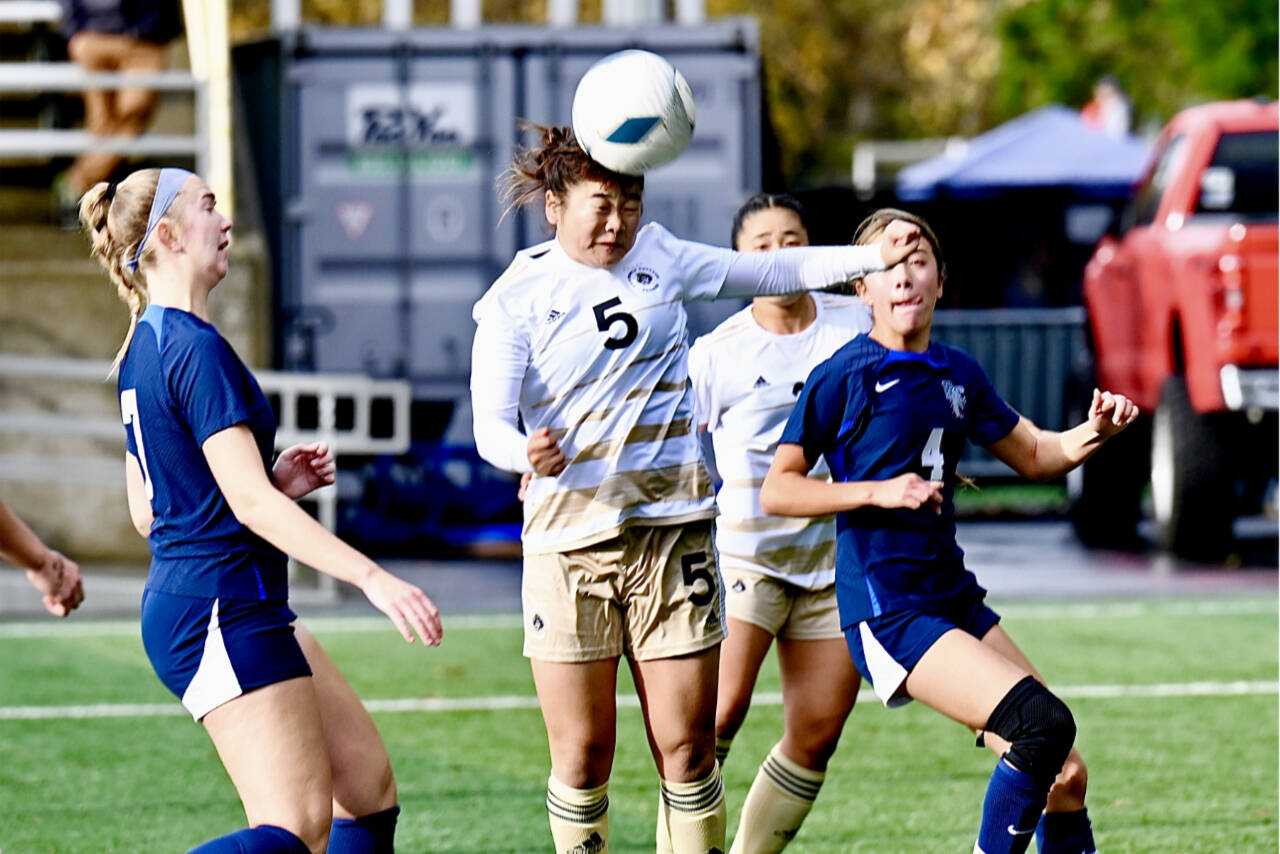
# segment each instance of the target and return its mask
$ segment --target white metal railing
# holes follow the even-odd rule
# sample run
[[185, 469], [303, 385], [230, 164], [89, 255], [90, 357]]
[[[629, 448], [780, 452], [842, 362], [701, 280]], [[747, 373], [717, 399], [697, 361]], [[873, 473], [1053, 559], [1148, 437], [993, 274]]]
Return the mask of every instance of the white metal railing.
[[207, 84], [185, 71], [139, 72], [88, 72], [73, 63], [51, 62], [0, 62], [0, 94], [36, 94], [46, 92], [74, 92], [95, 89], [142, 88], [163, 91], [190, 92], [194, 95], [196, 128], [191, 135], [145, 133], [138, 136], [95, 136], [83, 130], [38, 128], [0, 128], [0, 159], [23, 159], [31, 157], [69, 156], [90, 151], [108, 151], [126, 155], [160, 156], [175, 155], [194, 156], [198, 173], [207, 174], [210, 163], [210, 141], [206, 130]]
[[32, 23], [51, 24], [57, 23], [61, 19], [62, 13], [61, 7], [57, 0], [0, 0], [0, 23], [7, 24], [28, 24]]
[[945, 153], [962, 153], [968, 141], [961, 137], [950, 137], [909, 140], [866, 140], [856, 144], [852, 155], [851, 180], [854, 188], [860, 198], [870, 198], [876, 191], [880, 165], [903, 167]]
[[[278, 401], [277, 451], [299, 443], [323, 441], [329, 444], [335, 456], [404, 453], [409, 449], [412, 390], [408, 380], [379, 380], [356, 374], [314, 374], [264, 371], [254, 373], [265, 395]], [[23, 455], [0, 455], [0, 479], [36, 483], [90, 483], [104, 486], [123, 481], [119, 462], [92, 458]], [[37, 411], [0, 411], [0, 433], [74, 437], [119, 442], [123, 448], [124, 429], [118, 417]], [[53, 380], [104, 383], [111, 365], [103, 360], [0, 354], [0, 379]], [[317, 490], [306, 499], [316, 502], [318, 520], [330, 531], [336, 530], [338, 490], [335, 484]], [[374, 435], [374, 409], [382, 403], [390, 408], [389, 429]], [[299, 421], [304, 401], [315, 405], [315, 424]], [[330, 576], [319, 574], [320, 589], [335, 592], [337, 584]], [[351, 424], [339, 424], [340, 403], [350, 406]]]
[[[658, 0], [603, 0], [602, 19], [607, 26], [633, 26], [657, 24], [667, 19], [667, 4]], [[271, 27], [278, 32], [294, 30], [302, 26], [302, 0], [271, 0]], [[450, 0], [450, 26], [462, 29], [478, 27], [483, 23], [482, 0]], [[412, 28], [413, 0], [383, 0], [382, 27], [393, 30], [406, 30]], [[575, 27], [579, 20], [579, 0], [547, 0], [546, 24], [555, 27]], [[675, 22], [682, 25], [696, 25], [706, 21], [705, 0], [675, 0], [673, 11]]]

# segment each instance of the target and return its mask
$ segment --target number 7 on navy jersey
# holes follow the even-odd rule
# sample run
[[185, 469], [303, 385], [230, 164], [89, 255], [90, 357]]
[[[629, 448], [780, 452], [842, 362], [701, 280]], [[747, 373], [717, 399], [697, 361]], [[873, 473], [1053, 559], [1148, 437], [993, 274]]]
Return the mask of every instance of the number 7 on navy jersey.
[[140, 464], [148, 501], [154, 498], [152, 481], [150, 477], [146, 457], [138, 407], [136, 389], [126, 389], [121, 392], [120, 401], [123, 425], [131, 427], [137, 450], [137, 456]]

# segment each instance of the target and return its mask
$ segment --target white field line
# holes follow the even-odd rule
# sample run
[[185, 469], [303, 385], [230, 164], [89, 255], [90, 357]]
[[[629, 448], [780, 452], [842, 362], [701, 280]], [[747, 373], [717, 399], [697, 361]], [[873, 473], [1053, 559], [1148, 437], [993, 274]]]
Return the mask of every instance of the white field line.
[[[1055, 693], [1064, 698], [1117, 699], [1136, 698], [1220, 697], [1280, 694], [1280, 681], [1235, 681], [1231, 682], [1199, 682], [1138, 685], [1083, 685], [1054, 687]], [[109, 704], [42, 706], [0, 706], [0, 720], [40, 720], [187, 716], [186, 710], [176, 703], [152, 704]], [[372, 712], [435, 712], [530, 710], [538, 708], [537, 698], [530, 694], [463, 698], [409, 698], [369, 700], [363, 703]], [[783, 699], [779, 692], [758, 692], [753, 697], [753, 705], [778, 706]], [[619, 695], [616, 702], [620, 708], [638, 708], [639, 702], [635, 695]], [[871, 693], [864, 685], [861, 693]]]
[[[88, 620], [83, 622], [50, 620], [0, 622], [0, 640], [15, 639], [71, 637], [140, 637], [139, 620]], [[388, 632], [394, 635], [397, 631], [389, 619], [379, 616], [356, 616], [350, 617], [330, 616], [304, 619], [306, 626], [317, 633], [331, 634]], [[519, 629], [523, 621], [518, 614], [482, 615], [443, 616], [446, 631]]]
[[[995, 603], [1001, 616], [1016, 619], [1063, 619], [1067, 620], [1118, 619], [1158, 616], [1178, 616], [1193, 617], [1277, 614], [1278, 602], [1272, 598], [1243, 598], [1220, 600], [1159, 600], [1148, 602], [1133, 602], [1050, 604]], [[74, 617], [69, 621], [43, 620], [0, 622], [0, 640], [11, 639], [72, 637], [126, 637], [139, 635], [138, 620], [94, 620], [76, 621]], [[380, 632], [396, 632], [388, 619], [379, 616], [329, 617], [303, 618], [307, 626], [317, 633], [334, 634]], [[480, 615], [465, 614], [442, 617], [446, 631], [494, 630], [520, 628], [522, 618], [517, 614]]]

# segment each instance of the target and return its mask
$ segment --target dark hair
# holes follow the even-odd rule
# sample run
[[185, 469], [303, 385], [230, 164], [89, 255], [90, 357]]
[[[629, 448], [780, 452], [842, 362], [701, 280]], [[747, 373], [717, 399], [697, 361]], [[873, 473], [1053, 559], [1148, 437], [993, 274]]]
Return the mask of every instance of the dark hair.
[[732, 225], [730, 244], [736, 250], [738, 237], [746, 219], [754, 213], [772, 208], [782, 208], [791, 211], [797, 215], [807, 235], [809, 231], [809, 224], [806, 211], [801, 202], [792, 196], [785, 194], [757, 193], [745, 201], [736, 213]]
[[882, 208], [873, 212], [862, 221], [854, 232], [852, 243], [863, 245], [873, 243], [893, 220], [901, 220], [916, 225], [924, 239], [931, 245], [939, 270], [939, 281], [945, 280], [946, 266], [940, 243], [934, 231], [922, 217], [900, 209], [892, 208]]
[[570, 187], [587, 180], [621, 188], [625, 192], [643, 193], [644, 177], [613, 172], [591, 159], [579, 144], [569, 126], [545, 126], [522, 120], [520, 124], [522, 130], [530, 131], [539, 137], [538, 145], [518, 149], [508, 170], [498, 177], [499, 194], [504, 208], [503, 217], [512, 210], [539, 201], [544, 191], [549, 190], [562, 200]]

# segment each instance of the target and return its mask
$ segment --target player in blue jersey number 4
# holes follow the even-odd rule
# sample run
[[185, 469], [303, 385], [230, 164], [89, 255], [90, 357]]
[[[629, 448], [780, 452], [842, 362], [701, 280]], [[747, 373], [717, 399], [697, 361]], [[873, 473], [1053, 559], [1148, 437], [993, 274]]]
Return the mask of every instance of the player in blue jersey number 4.
[[98, 183], [81, 200], [80, 217], [93, 242], [92, 255], [103, 264], [130, 311], [130, 330], [117, 356], [119, 397], [126, 438], [126, 487], [131, 518], [153, 552], [142, 603], [142, 639], [158, 676], [208, 732], [243, 803], [250, 827], [194, 848], [201, 854], [342, 852], [348, 854], [391, 852], [398, 808], [390, 762], [374, 723], [336, 667], [287, 606], [287, 555], [361, 588], [372, 603], [389, 616], [406, 640], [438, 644], [442, 629], [436, 607], [420, 589], [395, 577], [326, 531], [294, 501], [335, 478], [333, 456], [322, 443], [290, 447], [272, 464], [276, 419], [257, 382], [208, 319], [208, 295], [226, 273], [231, 222], [216, 210], [214, 195], [200, 178], [182, 169], [147, 169], [116, 184]]
[[[902, 264], [860, 278], [856, 290], [873, 311], [872, 332], [854, 339], [811, 372], [785, 429], [759, 498], [765, 512], [796, 517], [837, 513], [836, 587], [842, 626], [856, 665], [888, 707], [916, 699], [975, 730], [1001, 757], [989, 781], [975, 853], [1024, 852], [1039, 823], [1041, 854], [1081, 854], [1095, 849], [1084, 805], [1084, 766], [1073, 746], [1077, 727], [1068, 708], [1044, 686], [1036, 670], [999, 625], [956, 542], [953, 497], [957, 463], [966, 438], [980, 444], [1023, 476], [1044, 480], [1065, 474], [1138, 416], [1137, 406], [1122, 396], [1095, 391], [1087, 422], [1061, 433], [1042, 430], [1001, 401], [979, 364], [963, 351], [930, 341], [933, 311], [942, 289], [946, 271], [936, 236], [922, 219], [887, 208], [876, 212], [860, 226], [854, 242], [872, 243], [890, 221], [915, 221], [925, 238]], [[806, 477], [820, 455], [832, 470], [831, 483]]]

